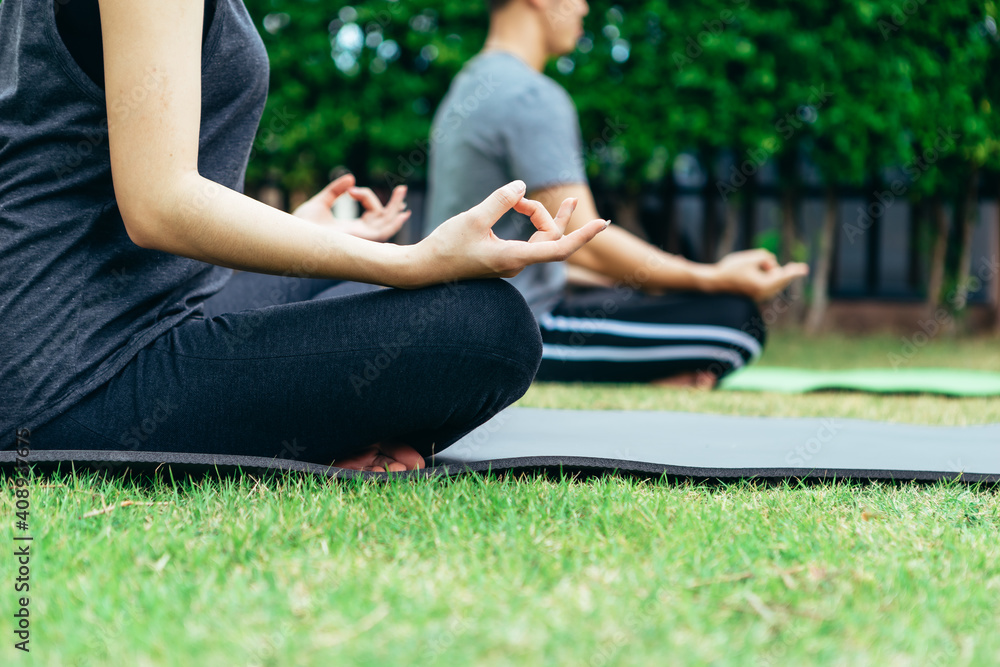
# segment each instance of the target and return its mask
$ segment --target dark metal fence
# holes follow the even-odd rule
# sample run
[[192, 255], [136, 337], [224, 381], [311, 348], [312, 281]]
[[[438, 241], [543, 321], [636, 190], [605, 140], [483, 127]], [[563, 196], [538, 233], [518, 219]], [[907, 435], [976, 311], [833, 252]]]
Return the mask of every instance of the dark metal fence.
[[[713, 261], [726, 252], [773, 243], [780, 234], [782, 215], [782, 193], [773, 185], [756, 184], [737, 201], [723, 202], [714, 185], [680, 186], [671, 178], [671, 183], [649, 188], [630, 198], [596, 184], [592, 184], [599, 212], [668, 251], [699, 261]], [[928, 207], [899, 198], [879, 217], [866, 219], [866, 210], [873, 199], [872, 189], [839, 189], [839, 213], [830, 285], [830, 297], [843, 300], [859, 299], [910, 302], [926, 300], [932, 228]], [[1000, 229], [997, 193], [982, 189], [979, 195], [972, 247], [973, 272], [984, 266], [995, 267], [1000, 249]], [[801, 188], [797, 202], [798, 236], [805, 261], [813, 262], [825, 205], [823, 189], [813, 185]], [[419, 240], [425, 212], [426, 196], [423, 184], [410, 185], [407, 201], [414, 214], [396, 241], [410, 244]], [[969, 303], [996, 303], [995, 282], [986, 282], [970, 293]], [[949, 254], [958, 255], [960, 243], [960, 228], [949, 205]], [[272, 192], [269, 203], [286, 208], [287, 196]], [[385, 201], [388, 191], [378, 193]]]

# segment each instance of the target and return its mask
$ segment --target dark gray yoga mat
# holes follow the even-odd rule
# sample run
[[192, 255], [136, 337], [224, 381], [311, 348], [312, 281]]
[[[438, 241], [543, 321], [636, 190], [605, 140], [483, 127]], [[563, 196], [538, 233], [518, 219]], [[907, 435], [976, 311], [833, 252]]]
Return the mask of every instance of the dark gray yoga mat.
[[[916, 480], [958, 479], [968, 482], [1000, 482], [1000, 425], [957, 427], [920, 426], [842, 419], [736, 417], [688, 413], [641, 411], [587, 411], [514, 408], [504, 412], [432, 458], [427, 469], [419, 473], [393, 473], [401, 476], [458, 474], [468, 472], [537, 470], [561, 468], [568, 471], [607, 472], [644, 476], [669, 475], [701, 479], [780, 478], [835, 478]], [[95, 468], [99, 470], [188, 474], [291, 471], [335, 477], [385, 477], [385, 473], [361, 473], [291, 460], [251, 457], [121, 451], [33, 450], [27, 460], [38, 469]], [[0, 467], [9, 470], [15, 465], [15, 451], [0, 451]]]
[[780, 477], [839, 477], [911, 479], [961, 478], [979, 481], [1000, 481], [1000, 424], [960, 427], [925, 426], [842, 419], [747, 417], [652, 411], [587, 411], [520, 408], [507, 410], [433, 458], [436, 465], [466, 465], [536, 458], [569, 461], [579, 457], [608, 461], [602, 467], [629, 470], [640, 467], [681, 475], [730, 479], [751, 476]]

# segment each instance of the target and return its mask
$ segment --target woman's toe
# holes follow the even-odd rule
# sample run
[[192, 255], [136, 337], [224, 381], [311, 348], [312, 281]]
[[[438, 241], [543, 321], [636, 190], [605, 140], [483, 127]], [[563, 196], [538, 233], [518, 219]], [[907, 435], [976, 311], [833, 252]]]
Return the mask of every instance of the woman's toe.
[[380, 448], [383, 454], [404, 466], [404, 470], [424, 469], [425, 465], [425, 459], [414, 448], [406, 444], [400, 443], [387, 443]]

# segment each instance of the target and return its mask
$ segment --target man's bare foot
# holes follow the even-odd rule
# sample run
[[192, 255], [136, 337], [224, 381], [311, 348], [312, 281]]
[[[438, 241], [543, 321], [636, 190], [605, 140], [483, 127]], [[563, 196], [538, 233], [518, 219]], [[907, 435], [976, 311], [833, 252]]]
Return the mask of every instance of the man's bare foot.
[[717, 376], [709, 371], [692, 371], [653, 381], [652, 384], [663, 387], [670, 387], [693, 388], [703, 390], [709, 390], [715, 387], [717, 380]]
[[425, 467], [424, 458], [412, 447], [403, 443], [378, 443], [367, 449], [353, 456], [332, 461], [331, 466], [356, 470], [378, 472], [398, 472], [421, 469]]

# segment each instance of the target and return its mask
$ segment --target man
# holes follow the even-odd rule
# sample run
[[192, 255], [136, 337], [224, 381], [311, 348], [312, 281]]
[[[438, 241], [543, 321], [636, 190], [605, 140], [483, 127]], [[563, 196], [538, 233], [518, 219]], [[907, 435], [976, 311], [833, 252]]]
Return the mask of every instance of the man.
[[[510, 281], [523, 293], [539, 323], [545, 348], [537, 379], [565, 381], [650, 382], [711, 388], [718, 378], [758, 357], [766, 334], [755, 302], [774, 296], [794, 280], [808, 274], [808, 266], [797, 263], [780, 266], [771, 253], [760, 249], [733, 253], [714, 264], [699, 264], [667, 253], [613, 225], [568, 260], [571, 267], [611, 286], [574, 294], [567, 290], [567, 268], [563, 263], [529, 267]], [[490, 29], [483, 51], [464, 66], [435, 114], [430, 140], [428, 226], [468, 208], [511, 179], [524, 180], [529, 196], [554, 214], [565, 198], [578, 200], [568, 230], [599, 216], [585, 174], [578, 118], [569, 94], [542, 72], [548, 59], [571, 52], [583, 32], [582, 19], [589, 12], [585, 0], [490, 0]], [[528, 239], [536, 230], [526, 217], [511, 211], [493, 229], [501, 238]]]

